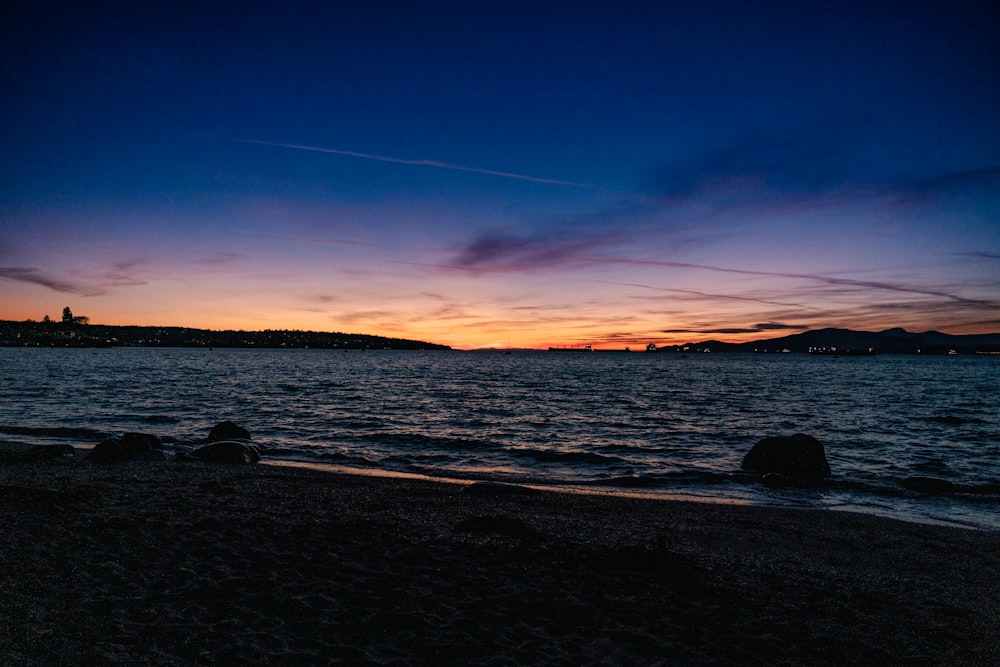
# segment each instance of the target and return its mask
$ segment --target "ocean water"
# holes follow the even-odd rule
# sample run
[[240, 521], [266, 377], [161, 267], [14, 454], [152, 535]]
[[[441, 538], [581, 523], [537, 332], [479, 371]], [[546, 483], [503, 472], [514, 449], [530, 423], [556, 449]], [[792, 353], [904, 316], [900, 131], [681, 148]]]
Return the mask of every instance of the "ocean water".
[[[249, 429], [269, 460], [542, 485], [559, 485], [599, 492], [657, 494], [706, 500], [846, 510], [984, 529], [1000, 529], [1000, 358], [979, 356], [812, 357], [804, 355], [647, 354], [535, 352], [453, 352], [123, 348], [101, 349], [0, 348], [0, 441], [91, 447], [105, 437], [133, 430], [165, 437], [169, 448], [204, 439], [214, 423], [229, 419]], [[799, 432], [811, 434], [824, 444], [833, 473], [819, 488], [772, 490], [738, 469], [743, 456], [759, 438]], [[961, 485], [958, 493], [934, 497], [902, 489], [898, 481], [912, 475], [938, 477]]]

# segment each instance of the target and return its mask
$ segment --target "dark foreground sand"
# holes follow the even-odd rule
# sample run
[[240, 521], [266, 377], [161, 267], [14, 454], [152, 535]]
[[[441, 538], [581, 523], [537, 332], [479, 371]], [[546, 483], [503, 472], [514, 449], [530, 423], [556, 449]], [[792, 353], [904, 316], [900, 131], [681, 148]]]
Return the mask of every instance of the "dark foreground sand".
[[918, 525], [859, 515], [547, 493], [508, 493], [426, 481], [351, 476], [269, 466], [139, 463], [99, 466], [81, 462], [0, 465], [0, 665], [208, 664], [659, 664], [670, 665], [823, 664], [890, 665], [1000, 664], [1000, 534]]

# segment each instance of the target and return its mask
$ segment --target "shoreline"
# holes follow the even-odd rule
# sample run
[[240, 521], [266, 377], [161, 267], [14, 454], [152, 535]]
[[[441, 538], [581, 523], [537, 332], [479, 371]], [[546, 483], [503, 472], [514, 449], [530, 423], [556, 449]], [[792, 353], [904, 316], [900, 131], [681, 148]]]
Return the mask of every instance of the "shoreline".
[[391, 470], [374, 467], [352, 467], [346, 465], [271, 458], [260, 460], [260, 465], [309, 470], [324, 473], [418, 480], [448, 484], [467, 485], [492, 482], [546, 492], [576, 495], [707, 504], [714, 504], [808, 511], [845, 513], [876, 517], [921, 525], [1000, 533], [1000, 527], [982, 525], [949, 517], [937, 517], [890, 509], [875, 509], [870, 506], [851, 504], [820, 506], [803, 502], [792, 504], [786, 500], [769, 502], [721, 495], [702, 495], [688, 491], [680, 491], [666, 488], [639, 490], [596, 484], [553, 483], [509, 481], [502, 481], [480, 478], [468, 478]]
[[100, 466], [72, 461], [0, 466], [0, 512], [5, 538], [0, 548], [0, 585], [8, 594], [0, 612], [0, 658], [19, 664], [250, 662], [277, 664], [563, 664], [625, 663], [638, 664], [844, 664], [996, 664], [1000, 648], [1000, 533], [920, 524], [847, 512], [625, 497], [307, 470], [295, 466], [139, 463]]
[[[1000, 532], [1000, 524], [993, 515], [965, 514], [968, 508], [996, 503], [995, 490], [992, 496], [967, 495], [954, 490], [948, 493], [934, 492], [917, 493], [909, 498], [902, 495], [888, 496], [888, 502], [896, 502], [897, 506], [861, 502], [848, 496], [841, 500], [830, 499], [829, 495], [837, 493], [837, 487], [829, 486], [777, 489], [779, 497], [767, 498], [768, 491], [760, 488], [759, 480], [744, 482], [737, 487], [737, 492], [719, 493], [717, 484], [705, 487], [622, 485], [592, 481], [559, 481], [500, 478], [481, 474], [463, 478], [449, 473], [413, 472], [378, 467], [275, 457], [269, 453], [257, 463], [264, 466], [309, 470], [325, 473], [419, 480], [462, 485], [487, 482], [516, 485], [545, 492], [714, 504], [741, 505], [769, 508], [861, 514], [923, 525], [949, 527], [977, 531]], [[0, 440], [0, 466], [32, 452], [41, 453], [63, 439], [57, 437], [48, 445]], [[60, 445], [73, 450], [73, 459], [83, 464], [95, 444]], [[164, 464], [171, 462], [174, 457], [168, 452]], [[954, 504], [950, 507], [940, 507], [941, 502]], [[883, 497], [868, 491], [872, 498]], [[44, 455], [38, 458], [42, 461], [49, 459]]]

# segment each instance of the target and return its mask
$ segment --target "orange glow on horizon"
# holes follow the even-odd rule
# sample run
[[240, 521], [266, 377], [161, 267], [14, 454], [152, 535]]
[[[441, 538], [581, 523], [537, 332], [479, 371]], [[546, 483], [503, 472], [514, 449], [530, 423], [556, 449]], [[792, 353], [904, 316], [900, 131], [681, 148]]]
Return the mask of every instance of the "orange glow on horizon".
[[[659, 348], [679, 346], [711, 340], [733, 343], [779, 338], [805, 330], [750, 331], [735, 333], [712, 333], [706, 332], [668, 333], [655, 329], [651, 320], [641, 328], [632, 322], [633, 334], [608, 336], [607, 323], [584, 320], [560, 322], [556, 324], [517, 322], [504, 326], [501, 322], [504, 314], [499, 312], [467, 313], [464, 318], [434, 320], [421, 318], [416, 312], [411, 314], [416, 321], [393, 322], [390, 314], [372, 314], [370, 321], [361, 318], [338, 324], [333, 316], [292, 310], [272, 310], [260, 312], [232, 303], [222, 312], [214, 314], [192, 309], [161, 307], [152, 311], [130, 307], [117, 312], [109, 308], [90, 308], [87, 299], [47, 297], [43, 300], [21, 300], [5, 303], [0, 310], [0, 319], [19, 321], [30, 320], [41, 321], [46, 314], [53, 320], [60, 319], [63, 305], [69, 305], [75, 314], [89, 317], [92, 324], [185, 327], [213, 330], [260, 330], [271, 329], [355, 333], [416, 340], [447, 345], [459, 350], [490, 349], [515, 349], [582, 348], [588, 344], [595, 350], [626, 350], [643, 353], [650, 342]], [[997, 329], [988, 322], [958, 326], [929, 322], [884, 323], [860, 318], [852, 321], [818, 321], [810, 323], [809, 329], [831, 327], [875, 331], [902, 325], [910, 331], [939, 330], [954, 334], [991, 333]]]

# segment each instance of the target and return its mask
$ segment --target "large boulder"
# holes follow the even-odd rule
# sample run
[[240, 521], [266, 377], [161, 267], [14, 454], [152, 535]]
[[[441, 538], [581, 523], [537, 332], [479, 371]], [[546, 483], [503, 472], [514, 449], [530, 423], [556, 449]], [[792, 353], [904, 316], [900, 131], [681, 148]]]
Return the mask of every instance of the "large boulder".
[[122, 445], [119, 439], [113, 438], [109, 438], [102, 441], [95, 446], [85, 458], [94, 463], [110, 463], [126, 461], [129, 457], [129, 453]]
[[119, 441], [120, 445], [124, 448], [130, 457], [134, 457], [140, 454], [154, 450], [163, 450], [162, 441], [155, 435], [140, 433], [129, 432], [122, 435]]
[[831, 471], [825, 455], [825, 451], [821, 443], [811, 436], [803, 434], [796, 434], [791, 436], [765, 438], [756, 443], [742, 460], [741, 469], [762, 475], [776, 473], [795, 480], [817, 481], [829, 475]]
[[71, 445], [18, 445], [10, 444], [0, 448], [0, 464], [10, 464], [29, 463], [50, 462], [74, 458], [77, 452]]
[[237, 425], [230, 421], [224, 421], [217, 424], [212, 428], [208, 437], [208, 442], [215, 442], [231, 440], [251, 440], [251, 435], [247, 430]]
[[257, 463], [260, 459], [260, 455], [257, 449], [253, 446], [241, 441], [221, 441], [205, 445], [185, 454], [179, 454], [174, 460], [183, 461], [188, 460], [223, 463]]

